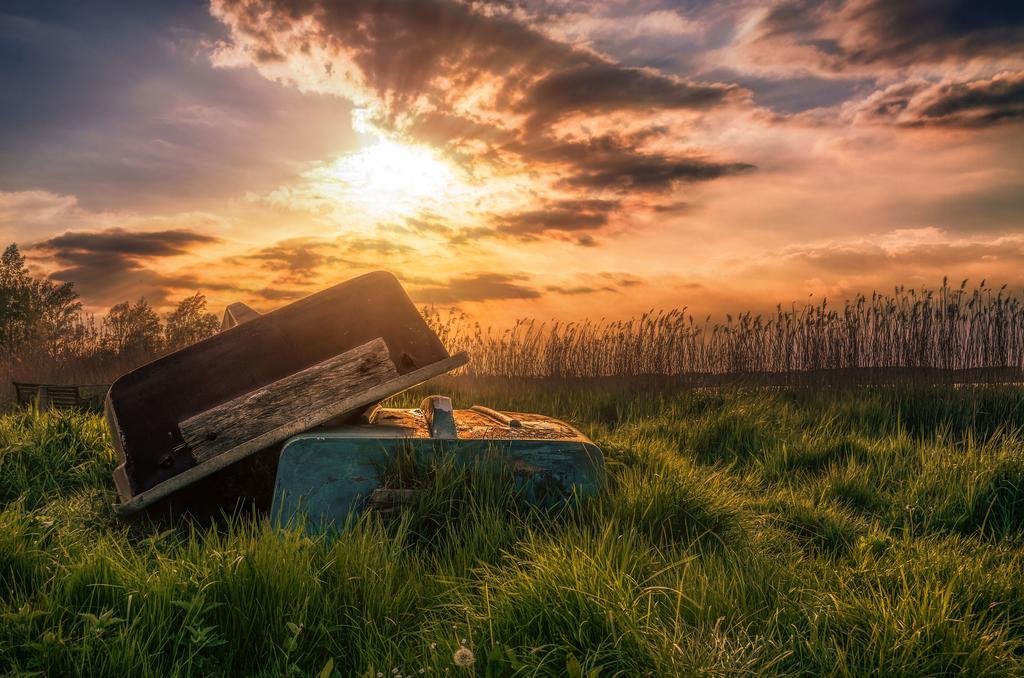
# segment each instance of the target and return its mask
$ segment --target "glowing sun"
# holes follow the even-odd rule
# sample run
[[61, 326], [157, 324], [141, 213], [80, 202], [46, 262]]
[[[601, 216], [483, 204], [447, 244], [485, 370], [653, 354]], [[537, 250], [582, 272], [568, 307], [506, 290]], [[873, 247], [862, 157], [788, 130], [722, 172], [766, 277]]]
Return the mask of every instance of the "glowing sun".
[[428, 149], [405, 145], [386, 139], [380, 139], [372, 145], [352, 154], [339, 158], [330, 168], [329, 173], [334, 180], [343, 182], [345, 196], [348, 200], [359, 203], [371, 211], [379, 214], [408, 212], [420, 206], [425, 202], [444, 196], [453, 181], [452, 169]]

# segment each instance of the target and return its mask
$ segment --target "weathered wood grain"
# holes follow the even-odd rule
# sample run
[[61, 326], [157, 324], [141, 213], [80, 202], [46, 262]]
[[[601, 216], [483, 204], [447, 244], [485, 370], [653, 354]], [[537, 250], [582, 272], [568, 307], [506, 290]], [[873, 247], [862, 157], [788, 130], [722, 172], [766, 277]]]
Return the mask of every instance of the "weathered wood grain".
[[[378, 338], [299, 372], [186, 419], [179, 426], [182, 436], [196, 462], [201, 463], [253, 439], [285, 426], [290, 430], [304, 430], [330, 419], [351, 412], [351, 399], [379, 384], [395, 378], [398, 374], [383, 338]], [[269, 442], [279, 442], [291, 433]]]
[[[382, 336], [400, 375], [449, 359], [449, 354], [393, 275], [376, 271], [339, 284], [252, 319], [120, 376], [109, 388], [109, 410], [112, 437], [121, 440], [116, 473], [122, 502], [192, 468], [195, 462], [186, 451], [178, 426], [183, 420]], [[238, 477], [219, 485], [208, 485], [183, 494], [173, 505], [216, 515], [220, 507], [235, 504], [239, 498], [259, 497], [269, 499], [268, 478], [255, 476], [249, 479]]]
[[[152, 505], [156, 502], [208, 476], [275, 443], [301, 432], [314, 425], [300, 422], [291, 422], [218, 455], [203, 463], [192, 467], [151, 488], [135, 494], [129, 499], [113, 506], [114, 512], [121, 516], [128, 516]], [[466, 353], [459, 353], [397, 377], [375, 386], [338, 405], [342, 412], [353, 412], [464, 365], [469, 361]], [[324, 422], [338, 415], [325, 416]]]

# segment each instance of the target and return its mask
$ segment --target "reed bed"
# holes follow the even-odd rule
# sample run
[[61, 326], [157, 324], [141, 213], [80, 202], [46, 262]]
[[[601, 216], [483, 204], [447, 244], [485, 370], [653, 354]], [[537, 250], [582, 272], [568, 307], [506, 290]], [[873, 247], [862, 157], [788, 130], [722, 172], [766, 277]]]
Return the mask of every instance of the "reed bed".
[[[937, 383], [1024, 382], [1024, 296], [982, 283], [970, 289], [965, 280], [956, 288], [944, 281], [939, 289], [896, 287], [892, 294], [859, 295], [837, 307], [827, 300], [786, 308], [778, 305], [773, 315], [739, 313], [714, 322], [711, 316], [699, 320], [684, 308], [643, 313], [638, 319], [567, 322], [520, 319], [509, 329], [486, 328], [459, 311], [425, 307], [422, 314], [450, 351], [467, 351], [473, 360], [461, 374], [509, 379], [614, 377], [632, 381], [639, 377], [667, 377], [673, 384], [710, 385], [735, 382], [755, 384], [932, 382]], [[102, 332], [95, 330], [14, 354], [0, 354], [0, 400], [12, 398], [11, 380], [56, 383], [104, 384], [170, 350], [163, 346], [114, 352], [104, 347]]]
[[782, 374], [830, 370], [904, 370], [979, 371], [980, 379], [1014, 373], [1024, 368], [1024, 305], [1020, 296], [984, 283], [969, 289], [966, 280], [957, 288], [944, 281], [939, 289], [896, 287], [892, 294], [859, 295], [835, 308], [828, 300], [787, 308], [779, 305], [773, 315], [742, 313], [714, 323], [710, 315], [701, 321], [683, 309], [648, 312], [637, 318], [621, 321], [542, 322], [532, 319], [521, 319], [505, 331], [485, 328], [459, 312], [425, 308], [423, 314], [451, 351], [466, 351], [473, 357], [466, 373], [483, 376], [528, 377], [586, 377], [664, 375]]

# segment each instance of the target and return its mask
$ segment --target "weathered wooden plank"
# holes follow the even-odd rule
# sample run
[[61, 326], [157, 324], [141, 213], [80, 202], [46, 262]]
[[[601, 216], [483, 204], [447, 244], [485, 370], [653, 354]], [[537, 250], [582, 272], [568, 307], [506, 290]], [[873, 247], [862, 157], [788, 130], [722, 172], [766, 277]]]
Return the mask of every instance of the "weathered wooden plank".
[[[382, 336], [400, 375], [446, 360], [450, 356], [393, 275], [377, 271], [352, 279], [257, 317], [155, 361], [118, 378], [111, 386], [107, 398], [108, 420], [118, 456], [117, 481], [122, 502], [194, 467], [178, 427], [181, 421]], [[255, 497], [269, 502], [274, 476], [254, 475], [212, 483], [182, 494], [173, 505], [207, 515], [218, 515], [220, 507]]]
[[[239, 445], [286, 425], [301, 431], [352, 411], [344, 408], [351, 399], [379, 384], [395, 378], [398, 374], [384, 339], [378, 338], [353, 349], [184, 420], [179, 426], [183, 439], [196, 463], [202, 463]], [[270, 443], [285, 439], [287, 434]]]
[[[127, 516], [146, 508], [160, 500], [266, 447], [305, 430], [311, 426], [298, 422], [292, 422], [246, 442], [203, 463], [187, 469], [181, 473], [149, 489], [136, 494], [129, 499], [113, 506], [116, 515]], [[427, 380], [465, 365], [469, 358], [464, 352], [455, 355], [402, 375], [376, 386], [338, 405], [344, 411], [352, 412], [413, 387]], [[325, 421], [337, 415], [330, 415]]]
[[469, 409], [512, 428], [520, 428], [522, 423], [518, 420], [504, 413], [479, 405], [475, 405]]

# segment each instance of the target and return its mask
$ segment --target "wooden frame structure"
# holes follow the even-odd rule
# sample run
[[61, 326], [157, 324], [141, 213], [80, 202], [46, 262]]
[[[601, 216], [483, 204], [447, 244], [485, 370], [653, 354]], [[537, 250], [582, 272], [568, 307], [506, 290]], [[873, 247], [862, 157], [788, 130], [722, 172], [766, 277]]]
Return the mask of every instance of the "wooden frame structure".
[[[392, 274], [375, 272], [344, 282], [266, 314], [250, 314], [229, 329], [126, 374], [113, 383], [107, 396], [106, 411], [115, 449], [121, 462], [113, 474], [122, 503], [114, 507], [120, 515], [131, 514], [159, 503], [176, 512], [182, 509], [196, 515], [212, 515], [237, 502], [251, 502], [262, 508], [269, 507], [280, 444], [290, 436], [328, 422], [340, 422], [360, 414], [369, 405], [469, 362], [465, 354], [450, 356]], [[227, 466], [237, 464], [230, 473], [221, 473]]]

